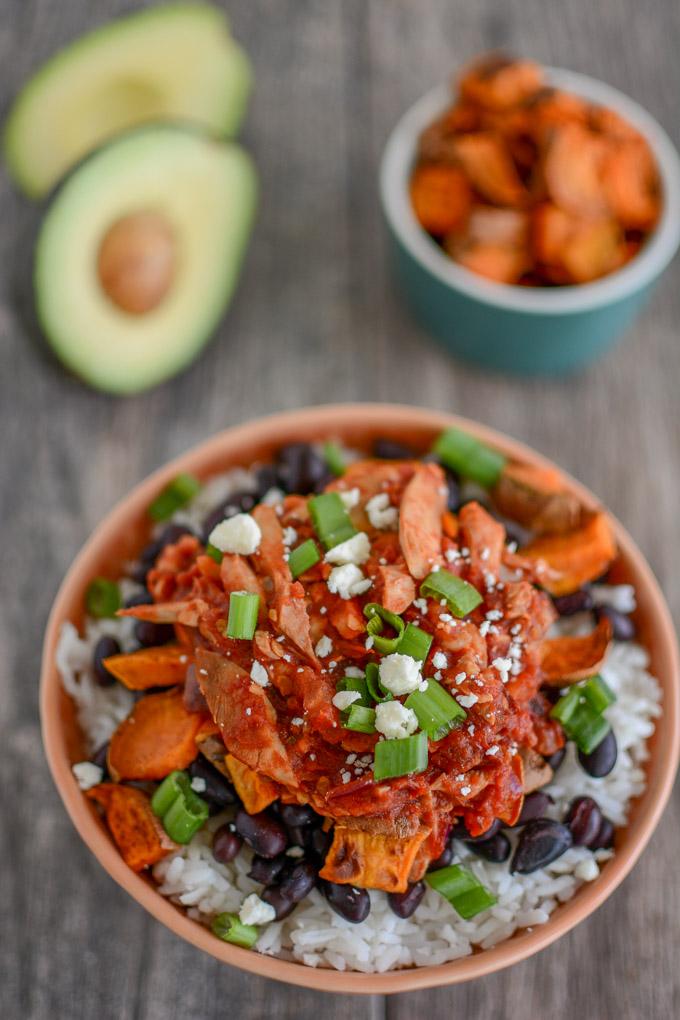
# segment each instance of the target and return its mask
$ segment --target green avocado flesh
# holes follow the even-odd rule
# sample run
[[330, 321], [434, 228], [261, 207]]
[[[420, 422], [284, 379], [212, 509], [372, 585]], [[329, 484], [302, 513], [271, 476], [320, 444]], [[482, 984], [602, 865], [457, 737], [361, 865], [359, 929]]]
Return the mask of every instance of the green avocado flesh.
[[[34, 278], [38, 316], [51, 346], [62, 362], [83, 380], [102, 390], [123, 395], [141, 391], [174, 375], [193, 359], [212, 333], [233, 292], [253, 218], [257, 188], [254, 168], [247, 154], [234, 143], [223, 143], [176, 127], [161, 125], [138, 130], [113, 142], [81, 165], [58, 192], [44, 220], [37, 243]], [[175, 267], [171, 285], [155, 307], [139, 315], [125, 311], [109, 297], [100, 280], [97, 257], [111, 226], [136, 213], [150, 213], [167, 223], [175, 243]]]
[[250, 92], [251, 74], [248, 59], [230, 35], [224, 14], [208, 4], [166, 4], [130, 15], [83, 36], [50, 59], [24, 87], [11, 108], [4, 131], [4, 153], [11, 175], [18, 186], [31, 197], [42, 197], [77, 162], [114, 135], [144, 123], [166, 121], [193, 123], [215, 137], [231, 137], [238, 131]]

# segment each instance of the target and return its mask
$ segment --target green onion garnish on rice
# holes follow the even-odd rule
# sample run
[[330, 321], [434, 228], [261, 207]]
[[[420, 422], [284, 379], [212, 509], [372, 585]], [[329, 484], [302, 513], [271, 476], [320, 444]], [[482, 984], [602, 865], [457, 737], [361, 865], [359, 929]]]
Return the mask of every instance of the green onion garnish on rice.
[[607, 735], [612, 727], [602, 712], [617, 699], [605, 682], [598, 674], [583, 682], [572, 686], [565, 695], [561, 697], [550, 712], [551, 717], [560, 722], [568, 738], [574, 741], [582, 753], [591, 754]]
[[420, 595], [427, 597], [433, 597], [439, 601], [445, 599], [453, 615], [459, 618], [465, 617], [483, 601], [482, 597], [476, 588], [461, 578], [447, 570], [442, 568], [429, 574], [422, 583], [420, 589]]
[[375, 745], [373, 773], [376, 781], [418, 773], [424, 771], [428, 763], [428, 741], [427, 734], [422, 731], [404, 738], [384, 740]]
[[461, 917], [467, 920], [473, 917], [492, 906], [497, 902], [496, 898], [476, 877], [471, 871], [458, 865], [452, 865], [429, 873], [424, 877], [427, 884], [441, 894], [451, 905]]
[[445, 688], [433, 679], [428, 679], [426, 691], [416, 690], [409, 695], [405, 702], [405, 706], [415, 712], [421, 729], [425, 731], [430, 739], [434, 741], [441, 739], [448, 734], [455, 725], [466, 718], [466, 713]]
[[321, 494], [310, 498], [308, 505], [310, 516], [316, 533], [326, 550], [328, 550], [352, 537], [357, 533], [349, 517], [347, 510], [338, 493], [332, 492]]
[[184, 771], [173, 771], [160, 784], [151, 799], [151, 807], [155, 815], [160, 818], [164, 828], [169, 837], [179, 844], [187, 844], [208, 819], [209, 805], [193, 791], [189, 777]]
[[156, 521], [163, 521], [168, 519], [179, 509], [187, 504], [198, 492], [201, 486], [199, 481], [194, 476], [187, 473], [182, 473], [175, 478], [167, 485], [150, 505], [148, 511], [151, 518]]
[[432, 451], [443, 464], [464, 477], [473, 481], [485, 488], [492, 488], [497, 482], [506, 463], [506, 458], [463, 431], [453, 428], [442, 433], [434, 443]]
[[88, 587], [85, 594], [85, 605], [88, 613], [92, 616], [103, 618], [114, 617], [122, 602], [119, 586], [115, 582], [99, 576], [93, 580]]
[[293, 579], [295, 579], [315, 565], [322, 558], [316, 544], [312, 539], [308, 539], [290, 552], [289, 556], [288, 563]]
[[229, 638], [251, 640], [256, 631], [259, 607], [259, 594], [241, 591], [231, 593], [229, 599], [229, 609], [226, 633]]
[[253, 925], [242, 924], [237, 915], [225, 912], [218, 915], [213, 919], [211, 927], [214, 934], [222, 940], [241, 947], [251, 949], [255, 944], [258, 937], [258, 929]]

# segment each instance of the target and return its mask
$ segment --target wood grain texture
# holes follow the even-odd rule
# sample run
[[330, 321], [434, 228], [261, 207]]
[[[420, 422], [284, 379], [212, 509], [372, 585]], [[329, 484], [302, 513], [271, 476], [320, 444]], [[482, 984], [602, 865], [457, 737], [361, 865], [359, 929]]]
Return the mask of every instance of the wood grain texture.
[[[232, 26], [255, 60], [257, 86], [244, 138], [258, 161], [262, 183], [261, 211], [237, 300], [213, 345], [186, 374], [146, 395], [120, 401], [93, 393], [67, 377], [45, 352], [34, 323], [30, 293], [30, 249], [40, 214], [0, 180], [0, 414], [1, 418], [0, 499], [2, 525], [0, 705], [1, 742], [0, 1015], [8, 1020], [154, 1020], [273, 1017], [411, 1020], [415, 1016], [488, 1018], [578, 1016], [581, 1020], [667, 1018], [680, 1015], [680, 884], [677, 880], [677, 798], [635, 872], [595, 917], [535, 959], [478, 984], [384, 1000], [349, 999], [290, 989], [225, 968], [172, 937], [113, 885], [77, 839], [51, 785], [41, 752], [37, 715], [37, 680], [42, 628], [59, 579], [84, 538], [115, 500], [154, 467], [217, 429], [272, 410], [331, 400], [386, 399], [450, 409], [480, 419], [532, 444], [589, 484], [621, 517], [648, 556], [677, 614], [680, 609], [680, 554], [678, 547], [680, 416], [678, 411], [680, 291], [677, 266], [668, 273], [648, 311], [619, 350], [585, 374], [568, 381], [511, 381], [456, 364], [427, 339], [406, 313], [390, 280], [376, 192], [376, 167], [387, 132], [406, 106], [473, 52], [497, 45], [602, 77], [636, 97], [678, 138], [680, 16], [676, 0], [657, 0], [652, 9], [632, 0], [417, 0], [230, 0]], [[5, 101], [40, 60], [80, 31], [135, 5], [119, 0], [0, 0], [0, 80]]]

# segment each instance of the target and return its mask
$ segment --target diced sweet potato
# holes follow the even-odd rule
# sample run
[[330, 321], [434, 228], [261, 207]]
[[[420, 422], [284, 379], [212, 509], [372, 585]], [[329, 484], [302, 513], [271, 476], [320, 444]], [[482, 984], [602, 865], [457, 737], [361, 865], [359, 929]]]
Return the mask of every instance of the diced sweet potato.
[[564, 482], [558, 470], [550, 468], [538, 468], [532, 465], [508, 462], [493, 492], [495, 504], [501, 513], [538, 534], [569, 531], [578, 526], [581, 516], [581, 507], [577, 497], [564, 488]]
[[609, 620], [603, 617], [593, 631], [587, 635], [558, 637], [545, 639], [542, 643], [540, 652], [543, 681], [546, 685], [560, 687], [569, 683], [574, 683], [596, 674], [604, 663], [612, 639], [612, 628]]
[[174, 770], [184, 769], [192, 762], [198, 753], [196, 738], [204, 719], [201, 714], [189, 712], [184, 704], [181, 690], [174, 689], [167, 692], [147, 695], [136, 702], [130, 714], [119, 726], [111, 738], [108, 754], [108, 766], [111, 776], [117, 780], [160, 780]]
[[425, 230], [435, 236], [442, 236], [459, 228], [464, 222], [470, 207], [471, 197], [470, 187], [463, 172], [458, 167], [438, 164], [421, 164], [415, 171], [411, 179], [411, 199], [416, 216]]
[[601, 175], [602, 164], [607, 147], [606, 143], [599, 135], [578, 123], [566, 123], [554, 129], [547, 146], [543, 168], [543, 172], [548, 193], [552, 200], [563, 209], [580, 217], [592, 217], [605, 216], [609, 209]]
[[580, 528], [563, 534], [538, 537], [521, 550], [522, 556], [542, 562], [547, 569], [542, 579], [543, 586], [553, 595], [558, 596], [572, 593], [605, 573], [617, 555], [616, 543], [607, 516], [601, 511], [592, 514]]
[[185, 647], [174, 645], [167, 645], [158, 647], [144, 648], [132, 653], [114, 655], [104, 660], [105, 668], [130, 690], [140, 691], [155, 687], [168, 687], [183, 683], [191, 659]]
[[514, 60], [499, 54], [489, 54], [477, 60], [465, 69], [459, 81], [460, 92], [464, 99], [490, 110], [507, 110], [527, 100], [542, 88], [544, 79], [543, 69], [535, 62], [523, 60]]
[[279, 795], [279, 786], [271, 780], [259, 774], [230, 754], [226, 754], [225, 763], [232, 782], [248, 814], [254, 814], [263, 810], [277, 799]]
[[422, 828], [412, 835], [404, 836], [376, 832], [371, 833], [342, 824], [335, 824], [334, 839], [319, 877], [335, 883], [356, 885], [368, 888], [381, 889], [387, 892], [405, 892], [407, 887], [411, 868], [420, 847], [429, 834], [430, 829]]
[[652, 155], [645, 141], [634, 139], [611, 144], [604, 158], [601, 172], [608, 202], [612, 212], [623, 227], [649, 231], [655, 226], [660, 213], [660, 200], [657, 169]]
[[460, 136], [457, 141], [456, 150], [458, 158], [472, 187], [484, 198], [500, 206], [519, 207], [526, 203], [528, 196], [525, 188], [520, 179], [510, 153], [504, 140], [491, 133], [478, 132]]
[[597, 279], [621, 266], [626, 258], [625, 240], [618, 222], [609, 216], [592, 218], [575, 216], [547, 202], [534, 212], [532, 238], [536, 257], [546, 276], [554, 283], [584, 283]]
[[517, 284], [525, 272], [530, 268], [531, 262], [527, 249], [496, 245], [470, 242], [455, 243], [445, 245], [447, 251], [460, 265], [477, 274], [499, 283]]
[[102, 805], [109, 830], [125, 862], [133, 871], [138, 872], [152, 865], [177, 848], [176, 844], [168, 837], [152, 810], [148, 796], [137, 788], [109, 783], [103, 783], [85, 792], [88, 798]]
[[524, 248], [528, 243], [530, 222], [528, 212], [512, 209], [505, 209], [477, 204], [473, 206], [467, 225], [467, 237], [472, 241], [485, 245], [497, 245], [503, 247]]

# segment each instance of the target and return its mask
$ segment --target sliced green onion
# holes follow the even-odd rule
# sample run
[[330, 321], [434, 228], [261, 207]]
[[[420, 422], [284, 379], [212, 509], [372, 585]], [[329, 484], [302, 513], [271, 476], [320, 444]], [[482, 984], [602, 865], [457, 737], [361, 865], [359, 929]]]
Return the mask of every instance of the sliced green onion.
[[456, 724], [466, 718], [466, 712], [442, 685], [433, 679], [428, 679], [426, 691], [416, 690], [409, 695], [405, 702], [405, 706], [415, 712], [421, 729], [425, 731], [430, 739], [435, 740], [443, 739]]
[[458, 865], [452, 865], [429, 873], [424, 877], [427, 884], [441, 894], [451, 905], [462, 918], [469, 919], [494, 905], [497, 901], [496, 897], [481, 883], [471, 871]]
[[308, 504], [310, 516], [315, 530], [326, 551], [354, 536], [357, 532], [352, 524], [345, 505], [337, 492], [330, 492], [311, 497]]
[[256, 630], [259, 608], [259, 595], [252, 593], [241, 591], [231, 593], [229, 600], [229, 609], [226, 635], [231, 638], [251, 640]]
[[408, 623], [401, 639], [396, 649], [398, 653], [408, 655], [417, 660], [424, 662], [427, 657], [433, 638], [430, 634], [420, 628], [412, 623]]
[[290, 552], [288, 562], [289, 567], [293, 578], [295, 579], [315, 565], [321, 559], [321, 555], [316, 544], [312, 539], [308, 539]]
[[194, 834], [202, 827], [209, 815], [209, 805], [192, 790], [189, 777], [186, 772], [174, 771], [167, 776], [156, 790], [151, 800], [151, 809], [159, 817], [168, 836], [178, 844], [188, 844]]
[[572, 686], [565, 695], [561, 697], [550, 712], [551, 717], [560, 722], [568, 738], [574, 741], [583, 754], [589, 754], [600, 744], [611, 728], [610, 724], [603, 714], [604, 710], [617, 699], [600, 675], [595, 675], [583, 683]]
[[85, 605], [89, 614], [100, 618], [113, 617], [121, 606], [122, 602], [119, 586], [114, 582], [102, 577], [98, 577], [93, 580], [88, 587], [85, 594]]
[[375, 780], [379, 781], [387, 778], [404, 776], [424, 771], [428, 763], [428, 741], [427, 734], [422, 731], [408, 737], [381, 741], [375, 746], [373, 771]]
[[222, 940], [244, 948], [252, 948], [256, 943], [258, 936], [258, 929], [253, 925], [246, 925], [241, 922], [237, 915], [225, 912], [218, 915], [213, 919], [211, 927], [214, 934]]
[[341, 447], [336, 443], [332, 441], [327, 441], [323, 447], [323, 454], [327, 465], [331, 472], [337, 477], [343, 475], [346, 469], [345, 457]]
[[179, 475], [167, 485], [150, 505], [148, 511], [151, 518], [156, 521], [163, 521], [169, 518], [179, 509], [187, 504], [197, 493], [201, 486], [199, 481], [192, 475], [185, 473]]
[[438, 600], [445, 599], [454, 616], [463, 618], [479, 605], [483, 600], [478, 590], [461, 578], [445, 569], [441, 569], [429, 574], [422, 583], [420, 589], [420, 595], [428, 597], [433, 597]]
[[208, 543], [205, 548], [205, 554], [214, 560], [216, 563], [221, 564], [224, 553], [215, 546], [210, 543]]
[[393, 700], [393, 696], [391, 692], [383, 690], [379, 682], [379, 667], [377, 663], [371, 662], [366, 665], [366, 682], [369, 694], [373, 701], [380, 703]]
[[361, 697], [360, 701], [356, 701], [352, 704], [359, 706], [362, 705], [368, 707], [370, 706], [370, 697], [365, 677], [349, 677], [345, 676], [337, 685], [337, 690], [348, 691], [353, 691], [359, 693]]
[[470, 435], [453, 427], [441, 434], [436, 441], [432, 450], [445, 465], [459, 474], [476, 482], [484, 488], [491, 488], [496, 484], [506, 463], [506, 458], [496, 451], [486, 446]]
[[[390, 654], [395, 652], [403, 636], [405, 628], [404, 621], [397, 615], [387, 610], [377, 603], [368, 603], [364, 608], [364, 615], [368, 618], [367, 631], [374, 640], [374, 647], [383, 654]], [[392, 638], [381, 636], [384, 628], [384, 624], [388, 624], [397, 634]]]
[[343, 724], [344, 728], [351, 730], [370, 734], [375, 732], [375, 720], [376, 714], [374, 709], [367, 707], [355, 702], [349, 708], [346, 719]]

